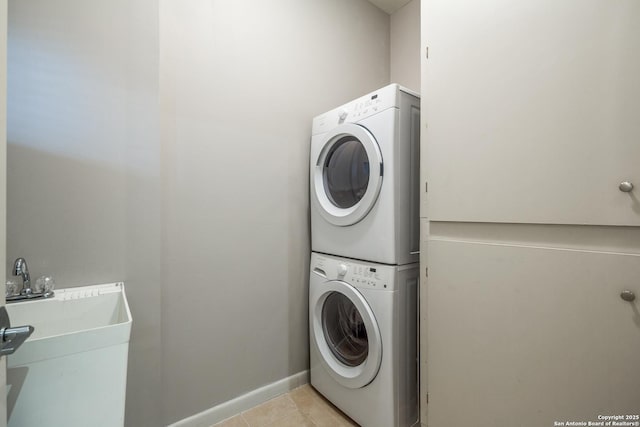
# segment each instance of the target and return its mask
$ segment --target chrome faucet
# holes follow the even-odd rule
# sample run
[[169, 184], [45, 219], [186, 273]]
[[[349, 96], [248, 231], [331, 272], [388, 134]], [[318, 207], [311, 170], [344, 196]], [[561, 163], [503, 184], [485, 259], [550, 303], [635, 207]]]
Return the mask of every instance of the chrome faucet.
[[55, 295], [52, 287], [48, 289], [44, 288], [38, 291], [38, 283], [36, 283], [36, 292], [32, 291], [31, 285], [30, 276], [26, 261], [24, 258], [21, 257], [15, 260], [13, 270], [13, 276], [21, 276], [23, 283], [22, 291], [16, 295], [6, 295], [6, 303], [43, 298], [50, 298]]
[[21, 257], [16, 259], [13, 269], [13, 276], [21, 276], [23, 281], [23, 285], [21, 295], [29, 295], [33, 293], [32, 288], [31, 290], [30, 276], [27, 265], [26, 260]]

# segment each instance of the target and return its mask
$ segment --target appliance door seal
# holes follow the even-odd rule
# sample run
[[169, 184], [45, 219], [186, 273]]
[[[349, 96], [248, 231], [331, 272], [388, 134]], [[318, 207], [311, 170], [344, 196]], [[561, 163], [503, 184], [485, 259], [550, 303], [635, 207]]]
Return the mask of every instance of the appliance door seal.
[[365, 387], [376, 377], [382, 363], [382, 340], [378, 324], [368, 303], [359, 291], [344, 281], [334, 280], [318, 284], [321, 292], [313, 292], [314, 297], [309, 306], [312, 314], [311, 325], [311, 333], [323, 366], [336, 381], [347, 388], [355, 389]]
[[383, 180], [383, 161], [381, 151], [375, 137], [364, 127], [356, 124], [348, 123], [339, 126], [328, 132], [324, 137], [322, 147], [316, 160], [313, 181], [311, 185], [312, 194], [319, 206], [319, 212], [326, 221], [338, 226], [350, 226], [362, 220], [369, 212], [375, 204], [378, 198]]

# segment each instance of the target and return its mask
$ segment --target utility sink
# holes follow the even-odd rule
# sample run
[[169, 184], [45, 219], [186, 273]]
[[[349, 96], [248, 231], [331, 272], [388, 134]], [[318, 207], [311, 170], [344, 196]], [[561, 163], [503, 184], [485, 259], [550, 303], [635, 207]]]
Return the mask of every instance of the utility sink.
[[35, 329], [33, 333], [16, 352], [7, 358], [7, 388], [8, 427], [58, 425], [72, 427], [100, 426], [111, 427], [123, 425], [128, 349], [132, 320], [125, 293], [123, 283], [106, 284], [55, 290], [55, 296], [51, 298], [11, 303], [6, 306], [12, 325], [32, 325]]

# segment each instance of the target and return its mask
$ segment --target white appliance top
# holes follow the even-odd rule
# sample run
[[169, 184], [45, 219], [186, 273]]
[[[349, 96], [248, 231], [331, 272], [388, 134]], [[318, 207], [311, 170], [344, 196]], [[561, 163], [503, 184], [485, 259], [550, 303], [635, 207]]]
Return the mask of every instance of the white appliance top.
[[391, 84], [382, 88], [372, 92], [314, 118], [312, 128], [312, 135], [324, 133], [343, 123], [351, 123], [356, 122], [390, 108], [399, 108], [400, 91], [419, 98], [419, 94], [397, 84]]

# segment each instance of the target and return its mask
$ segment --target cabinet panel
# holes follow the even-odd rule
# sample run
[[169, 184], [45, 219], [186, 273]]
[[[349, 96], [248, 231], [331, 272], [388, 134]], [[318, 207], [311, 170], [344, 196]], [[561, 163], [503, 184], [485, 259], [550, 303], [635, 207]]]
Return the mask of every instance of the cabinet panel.
[[[640, 225], [640, 67], [640, 3], [636, 0], [528, 0], [524, 1], [496, 0], [473, 2], [458, 0], [424, 0], [423, 5], [423, 45], [428, 47], [429, 56], [423, 67], [423, 113], [426, 123], [423, 146], [428, 183], [427, 216], [433, 221], [512, 222], [530, 223]], [[632, 193], [621, 192], [618, 187], [623, 180], [635, 183]]]
[[429, 221], [425, 219], [421, 219], [420, 224], [420, 231], [421, 235], [420, 242], [420, 290], [419, 297], [420, 301], [419, 306], [419, 314], [420, 372], [420, 416], [421, 426], [427, 426], [427, 393], [428, 389], [427, 384], [427, 347], [428, 343], [427, 336], [427, 278], [427, 251], [429, 228]]
[[428, 423], [429, 427], [469, 426], [484, 427], [507, 426], [534, 427], [553, 426], [555, 421], [597, 421], [597, 415], [640, 413], [640, 302], [624, 302], [620, 296], [621, 290], [630, 289], [640, 297], [640, 256], [634, 255], [436, 240], [428, 242], [427, 327]]

